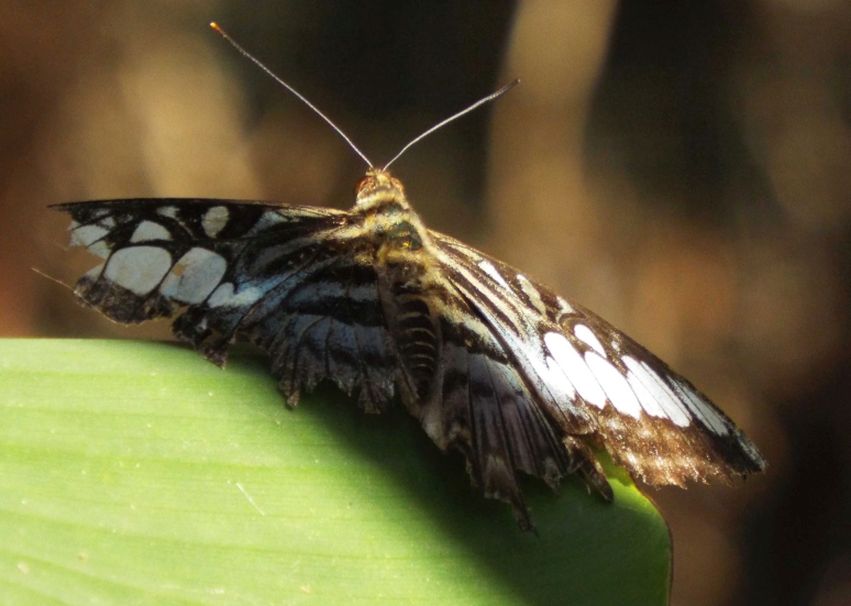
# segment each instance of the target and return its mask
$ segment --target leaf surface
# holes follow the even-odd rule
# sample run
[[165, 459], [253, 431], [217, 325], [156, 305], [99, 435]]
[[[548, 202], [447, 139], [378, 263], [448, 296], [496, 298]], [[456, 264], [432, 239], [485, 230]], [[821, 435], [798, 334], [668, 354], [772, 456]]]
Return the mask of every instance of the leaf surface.
[[363, 415], [347, 397], [328, 388], [303, 399], [297, 410], [286, 409], [262, 357], [239, 350], [223, 372], [185, 348], [169, 344], [133, 341], [63, 340], [0, 340], [0, 597], [15, 604], [461, 604], [665, 604], [668, 598], [671, 552], [667, 527], [655, 507], [621, 474], [614, 472], [615, 503], [605, 505], [574, 480], [565, 481], [558, 496], [536, 481], [524, 485], [539, 535], [518, 530], [508, 506], [484, 499], [471, 488], [460, 457], [443, 455], [402, 408], [383, 416]]

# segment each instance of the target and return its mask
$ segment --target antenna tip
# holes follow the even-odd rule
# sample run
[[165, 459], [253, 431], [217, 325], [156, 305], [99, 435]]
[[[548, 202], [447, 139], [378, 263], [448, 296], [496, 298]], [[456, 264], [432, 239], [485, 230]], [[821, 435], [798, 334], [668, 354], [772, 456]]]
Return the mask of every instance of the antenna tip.
[[219, 25], [216, 21], [212, 21], [209, 23], [209, 27], [215, 31], [219, 33], [223, 33]]

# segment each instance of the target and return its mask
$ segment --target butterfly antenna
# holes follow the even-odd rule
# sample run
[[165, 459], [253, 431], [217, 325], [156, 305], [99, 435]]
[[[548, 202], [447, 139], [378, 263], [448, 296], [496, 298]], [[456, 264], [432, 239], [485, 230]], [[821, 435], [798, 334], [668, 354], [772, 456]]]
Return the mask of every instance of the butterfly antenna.
[[520, 79], [514, 79], [496, 91], [477, 101], [465, 108], [428, 129], [416, 137], [408, 143], [388, 162], [384, 165], [383, 170], [389, 169], [390, 165], [400, 158], [408, 149], [435, 131], [470, 112], [482, 105], [490, 102], [500, 97], [520, 82]]
[[364, 160], [368, 167], [372, 168], [373, 164], [366, 156], [339, 127], [304, 96], [293, 87], [273, 72], [260, 61], [246, 50], [234, 40], [215, 22], [210, 22], [210, 27], [219, 34], [232, 46], [240, 53], [256, 65], [305, 104], [335, 130], [346, 142], [360, 158]]

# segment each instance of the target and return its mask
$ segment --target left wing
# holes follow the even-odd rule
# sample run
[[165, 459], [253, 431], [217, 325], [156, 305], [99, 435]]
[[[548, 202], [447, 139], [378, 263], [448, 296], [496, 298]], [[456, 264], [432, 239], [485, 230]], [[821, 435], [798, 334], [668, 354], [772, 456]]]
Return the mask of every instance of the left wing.
[[206, 199], [140, 199], [60, 204], [55, 207], [72, 215], [71, 241], [105, 260], [78, 280], [74, 291], [81, 300], [118, 322], [129, 323], [180, 313], [173, 323], [173, 332], [220, 366], [225, 362], [228, 347], [237, 337], [254, 342], [270, 354], [273, 373], [289, 403], [296, 404], [300, 391], [308, 390], [327, 377], [347, 393], [358, 395], [363, 408], [378, 411], [389, 404], [395, 391], [395, 359], [377, 293], [377, 279], [369, 255], [353, 255], [350, 251], [358, 246], [357, 230], [348, 229], [351, 237], [340, 242], [339, 234], [351, 226], [350, 214], [330, 209]]

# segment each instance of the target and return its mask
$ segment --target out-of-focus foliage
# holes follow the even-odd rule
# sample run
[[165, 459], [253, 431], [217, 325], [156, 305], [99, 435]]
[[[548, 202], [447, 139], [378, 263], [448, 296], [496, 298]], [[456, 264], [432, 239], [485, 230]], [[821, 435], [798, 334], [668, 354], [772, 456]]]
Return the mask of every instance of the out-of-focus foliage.
[[762, 448], [772, 466], [743, 485], [654, 492], [671, 524], [675, 543], [674, 604], [846, 603], [848, 594], [851, 499], [851, 406], [848, 347], [851, 337], [851, 255], [850, 6], [837, 0], [760, 0], [677, 3], [474, 2], [435, 4], [312, 2], [187, 2], [33, 3], [0, 1], [0, 329], [3, 335], [165, 336], [165, 325], [124, 330], [76, 307], [65, 289], [31, 271], [32, 266], [68, 283], [92, 263], [85, 255], [64, 252], [63, 220], [44, 210], [47, 203], [74, 199], [164, 195], [263, 198], [346, 207], [363, 166], [325, 125], [205, 28], [208, 20], [217, 21], [336, 120], [377, 163], [389, 156], [410, 137], [515, 75], [524, 83], [490, 109], [481, 111], [425, 140], [394, 167], [429, 224], [484, 248], [601, 313], [688, 375], [740, 423]]

